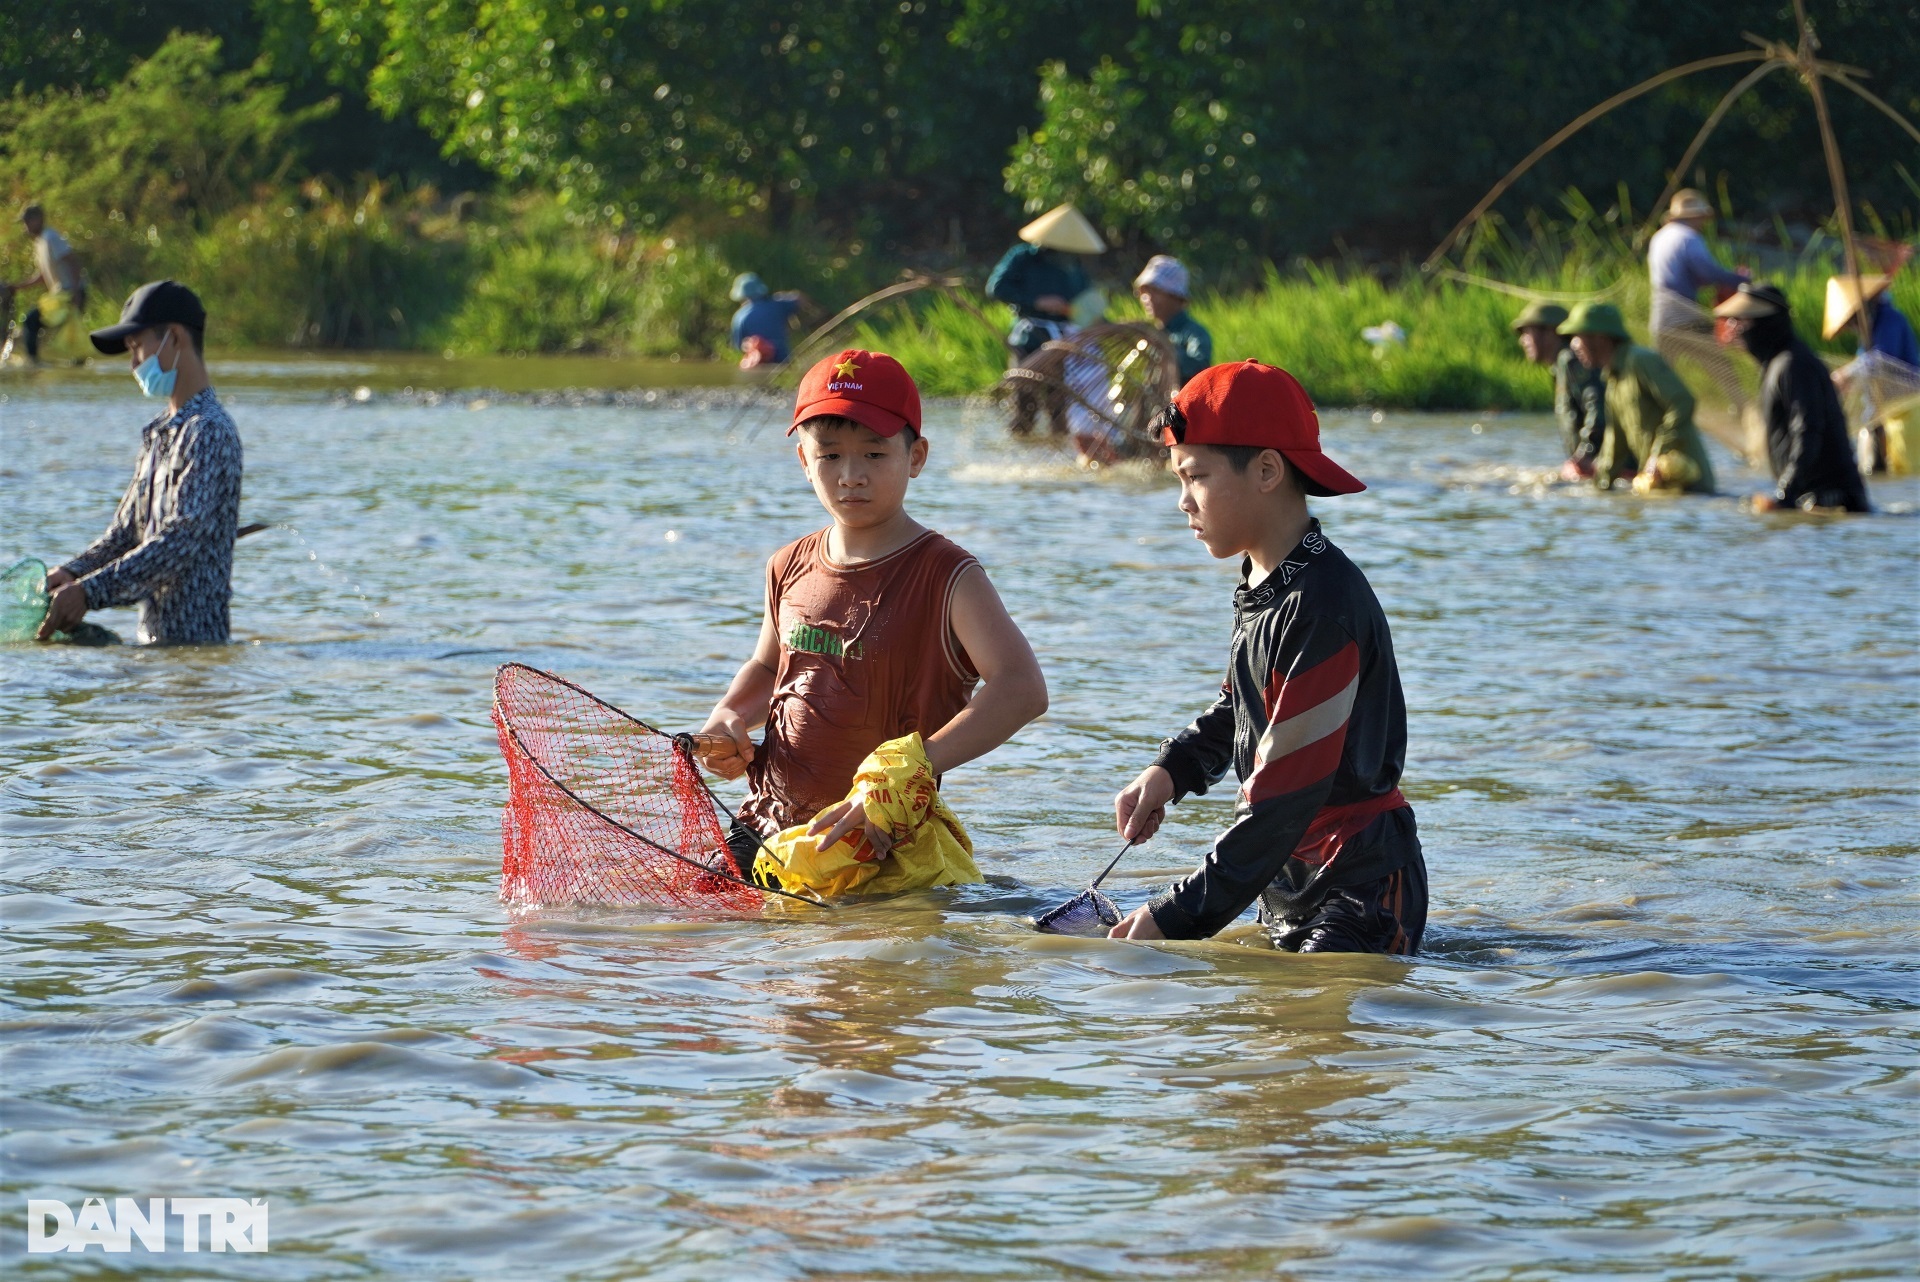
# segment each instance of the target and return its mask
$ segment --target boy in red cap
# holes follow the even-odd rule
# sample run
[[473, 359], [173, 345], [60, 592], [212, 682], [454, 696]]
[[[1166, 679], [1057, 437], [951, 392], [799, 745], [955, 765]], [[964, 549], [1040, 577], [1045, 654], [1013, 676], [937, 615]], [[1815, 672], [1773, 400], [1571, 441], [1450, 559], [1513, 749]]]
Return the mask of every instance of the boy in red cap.
[[1205, 370], [1184, 387], [1159, 423], [1181, 486], [1180, 510], [1212, 556], [1242, 558], [1228, 673], [1219, 698], [1194, 723], [1163, 744], [1156, 761], [1115, 798], [1116, 826], [1129, 841], [1145, 841], [1161, 826], [1167, 805], [1209, 789], [1231, 765], [1241, 783], [1233, 822], [1196, 870], [1111, 929], [1117, 939], [1197, 938], [1215, 935], [1254, 902], [1276, 945], [1290, 950], [1412, 954], [1418, 950], [1427, 910], [1426, 874], [1412, 810], [1398, 791], [1406, 744], [1405, 706], [1386, 618], [1363, 573], [1325, 538], [1305, 498], [1359, 492], [1365, 485], [1322, 453], [1315, 408], [1293, 376], [1276, 367], [1247, 361]]
[[[798, 432], [797, 456], [832, 524], [777, 551], [767, 564], [765, 613], [757, 645], [702, 729], [730, 745], [705, 754], [708, 766], [728, 779], [746, 773], [751, 789], [731, 841], [744, 875], [761, 837], [807, 821], [824, 849], [861, 826], [882, 858], [891, 841], [845, 799], [861, 760], [886, 741], [919, 731], [936, 777], [993, 749], [1047, 709], [1046, 684], [1037, 661], [980, 565], [969, 553], [915, 521], [904, 508], [909, 481], [920, 474], [928, 456], [917, 387], [897, 360], [880, 353], [849, 349], [814, 366], [801, 382], [790, 435]], [[749, 730], [765, 722], [765, 739], [756, 747]]]

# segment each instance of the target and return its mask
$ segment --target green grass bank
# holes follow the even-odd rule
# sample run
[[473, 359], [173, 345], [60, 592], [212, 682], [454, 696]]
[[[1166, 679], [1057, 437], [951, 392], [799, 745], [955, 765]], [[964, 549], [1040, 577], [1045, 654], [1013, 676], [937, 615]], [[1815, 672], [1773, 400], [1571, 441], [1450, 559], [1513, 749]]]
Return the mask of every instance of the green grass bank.
[[[211, 220], [136, 223], [54, 205], [57, 224], [84, 254], [95, 288], [87, 322], [106, 324], [133, 284], [165, 275], [191, 282], [209, 303], [214, 347], [413, 350], [465, 357], [557, 353], [727, 361], [728, 284], [737, 271], [758, 270], [776, 288], [801, 288], [819, 303], [816, 322], [897, 278], [899, 265], [801, 233], [777, 237], [747, 228], [683, 228], [651, 237], [615, 234], [579, 218], [552, 198], [448, 199], [428, 189], [400, 193], [376, 183], [351, 193], [310, 181], [296, 189], [262, 192]], [[1550, 381], [1523, 361], [1508, 326], [1522, 298], [1407, 268], [1390, 274], [1333, 265], [1301, 263], [1195, 298], [1193, 312], [1213, 332], [1218, 361], [1257, 357], [1292, 369], [1321, 405], [1438, 409], [1544, 409], [1550, 405]], [[846, 323], [832, 341], [889, 351], [904, 361], [929, 395], [964, 395], [989, 388], [1004, 368], [1008, 311], [975, 287], [966, 290], [970, 308], [933, 289], [877, 306]], [[1607, 289], [1638, 329], [1647, 312], [1646, 275], [1625, 248], [1574, 260], [1532, 252], [1478, 268], [1519, 288], [1560, 295]], [[1828, 344], [1816, 334], [1831, 258], [1804, 254], [1765, 275], [1788, 288], [1807, 338], [1836, 355], [1852, 349], [1851, 332]], [[1121, 263], [1101, 263], [1115, 319], [1137, 318]], [[16, 233], [0, 244], [0, 269], [16, 279], [28, 273], [27, 240]], [[1895, 299], [1910, 316], [1920, 316], [1920, 283], [1910, 271], [1895, 283]], [[1390, 320], [1406, 331], [1406, 343], [1375, 348], [1361, 332]], [[955, 273], [977, 283], [985, 264], [973, 263]]]
[[[1193, 313], [1212, 331], [1218, 361], [1258, 358], [1292, 370], [1322, 405], [1434, 409], [1548, 409], [1552, 385], [1545, 372], [1524, 362], [1509, 326], [1525, 300], [1493, 289], [1407, 272], [1394, 279], [1306, 264], [1290, 273], [1271, 271], [1260, 286], [1240, 292], [1204, 294], [1193, 302]], [[858, 341], [898, 355], [931, 394], [965, 394], [990, 386], [1004, 366], [1004, 349], [974, 314], [948, 300], [939, 298], [908, 308], [898, 308], [858, 326]], [[1618, 286], [1608, 295], [1621, 304], [1634, 331], [1644, 338], [1649, 297], [1644, 272], [1633, 260], [1622, 260], [1612, 275], [1545, 273], [1513, 282], [1524, 288], [1560, 294]], [[1854, 345], [1850, 331], [1827, 343], [1817, 334], [1829, 271], [1825, 264], [1807, 263], [1767, 276], [1787, 289], [1803, 334], [1821, 350], [1844, 356]], [[1361, 337], [1363, 328], [1396, 322], [1408, 334], [1405, 344], [1376, 347]], [[1894, 287], [1895, 300], [1909, 316], [1920, 315], [1920, 285], [1909, 272]], [[1115, 307], [1114, 318], [1138, 319], [1137, 309]]]

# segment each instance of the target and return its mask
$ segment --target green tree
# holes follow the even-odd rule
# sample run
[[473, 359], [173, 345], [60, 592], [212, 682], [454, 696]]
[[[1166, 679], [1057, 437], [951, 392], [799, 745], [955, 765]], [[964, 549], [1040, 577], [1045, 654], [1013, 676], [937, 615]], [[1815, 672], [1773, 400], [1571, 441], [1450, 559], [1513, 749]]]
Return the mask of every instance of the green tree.
[[511, 182], [542, 185], [607, 218], [650, 227], [688, 210], [763, 215], [778, 227], [798, 208], [812, 206], [845, 226], [874, 211], [945, 234], [949, 216], [994, 206], [1006, 145], [1032, 116], [1035, 67], [1050, 56], [1074, 56], [1111, 7], [1078, 0], [1050, 11], [950, 0], [880, 4], [777, 0], [600, 2], [583, 0], [312, 0], [312, 50], [343, 83], [363, 83], [381, 110], [415, 117], [442, 140], [449, 154], [469, 158]]
[[[1542, 10], [1495, 0], [1146, 0], [1121, 53], [1077, 73], [1057, 64], [1044, 70], [1038, 90], [1042, 124], [1014, 141], [1006, 188], [1029, 208], [1077, 197], [1119, 233], [1216, 256], [1316, 254], [1337, 245], [1424, 250], [1495, 180], [1553, 130], [1609, 95], [1678, 62], [1743, 48], [1742, 30], [1790, 36], [1792, 15], [1772, 0], [1674, 6], [1667, 0], [1599, 0], [1576, 13]], [[1649, 201], [1715, 101], [1744, 71], [1737, 68], [1664, 89], [1589, 128], [1515, 189], [1512, 206], [1553, 204], [1570, 185], [1610, 192], [1622, 184]], [[1824, 166], [1805, 92], [1781, 78], [1738, 110], [1703, 156], [1703, 172], [1729, 174], [1743, 209], [1820, 213], [1828, 205]], [[1903, 110], [1920, 115], [1920, 7], [1911, 0], [1815, 5], [1827, 56], [1883, 71], [1878, 90]], [[1912, 142], [1865, 104], [1849, 98], [1833, 111], [1861, 199], [1892, 208], [1916, 203]]]
[[222, 71], [217, 37], [176, 33], [112, 87], [103, 91], [46, 89], [0, 101], [0, 180], [16, 199], [36, 198], [83, 218], [98, 217], [135, 226], [145, 223], [206, 222], [250, 197], [255, 185], [283, 179], [293, 161], [287, 142], [299, 128], [332, 112], [331, 101], [294, 111], [284, 109], [285, 89], [268, 81], [264, 65], [233, 72]]

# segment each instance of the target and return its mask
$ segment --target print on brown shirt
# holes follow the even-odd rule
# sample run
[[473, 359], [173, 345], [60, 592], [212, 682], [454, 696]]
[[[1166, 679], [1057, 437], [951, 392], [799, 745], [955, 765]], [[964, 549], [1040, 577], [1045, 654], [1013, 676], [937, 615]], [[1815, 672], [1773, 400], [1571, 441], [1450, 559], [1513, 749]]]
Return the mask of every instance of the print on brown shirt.
[[969, 553], [930, 530], [886, 557], [850, 566], [828, 560], [825, 529], [796, 541], [770, 557], [767, 573], [768, 603], [779, 630], [780, 658], [764, 739], [747, 774], [752, 792], [739, 814], [749, 825], [766, 834], [809, 820], [847, 795], [860, 762], [883, 742], [914, 732], [932, 735], [966, 706], [979, 676], [951, 630], [952, 593], [962, 572], [977, 562]]

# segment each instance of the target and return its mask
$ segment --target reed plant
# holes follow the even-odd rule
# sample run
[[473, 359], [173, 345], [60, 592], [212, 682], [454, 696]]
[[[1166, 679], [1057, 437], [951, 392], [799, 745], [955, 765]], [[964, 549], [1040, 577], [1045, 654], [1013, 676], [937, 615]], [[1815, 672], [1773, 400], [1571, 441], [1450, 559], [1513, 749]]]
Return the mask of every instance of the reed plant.
[[146, 269], [195, 283], [205, 297], [222, 343], [242, 346], [404, 348], [437, 346], [459, 295], [447, 286], [467, 276], [473, 256], [464, 238], [448, 226], [436, 226], [436, 194], [425, 188], [398, 199], [377, 181], [349, 194], [315, 181], [296, 192], [266, 197], [223, 215], [208, 228], [153, 256]]

